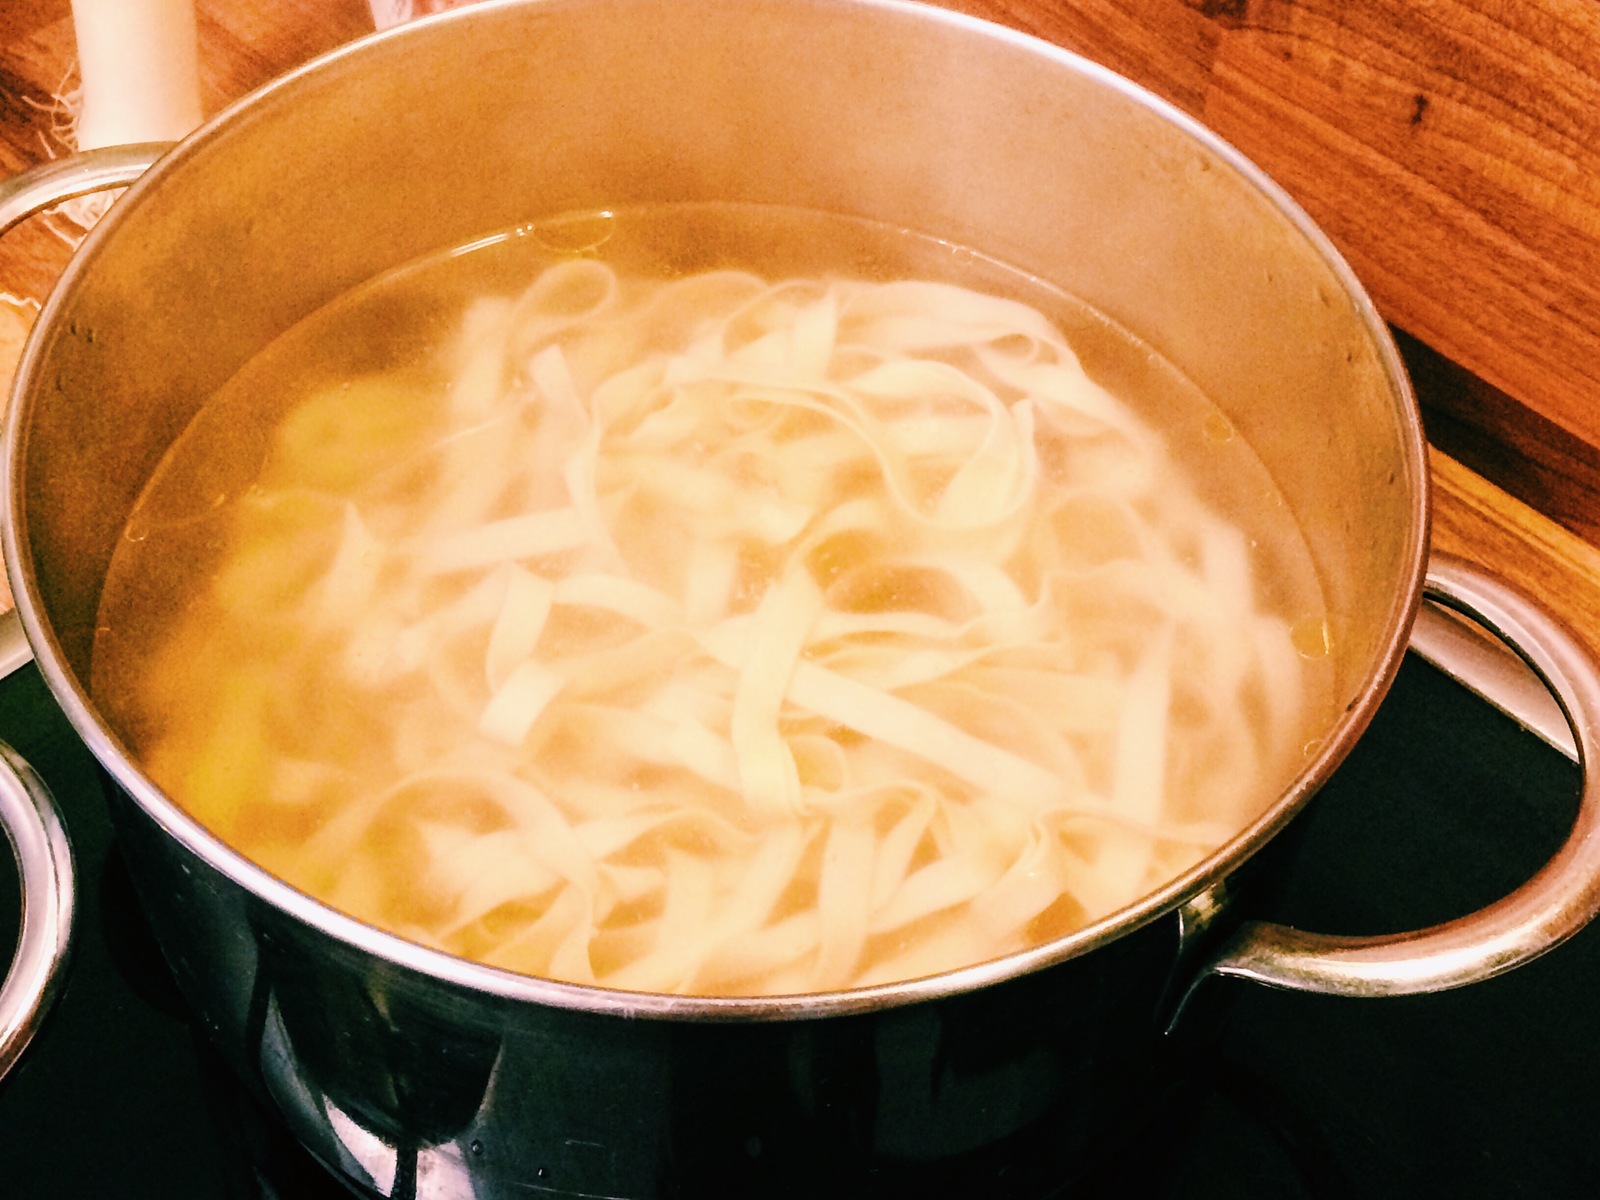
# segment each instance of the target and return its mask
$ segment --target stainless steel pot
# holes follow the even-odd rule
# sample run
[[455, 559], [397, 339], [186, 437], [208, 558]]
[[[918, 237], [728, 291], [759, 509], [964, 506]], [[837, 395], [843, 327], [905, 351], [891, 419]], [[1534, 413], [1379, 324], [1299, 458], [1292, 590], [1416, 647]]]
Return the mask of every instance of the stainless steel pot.
[[[1600, 790], [1587, 781], [1574, 833], [1549, 866], [1506, 901], [1449, 926], [1388, 938], [1332, 938], [1230, 919], [1228, 894], [1357, 740], [1394, 675], [1424, 590], [1509, 639], [1558, 695], [1585, 763], [1595, 755], [1600, 677], [1572, 640], [1526, 602], [1462, 563], [1426, 563], [1429, 472], [1415, 404], [1387, 331], [1345, 263], [1296, 205], [1249, 163], [1181, 113], [1105, 70], [1031, 39], [939, 10], [880, 0], [506, 0], [459, 11], [348, 46], [258, 91], [172, 149], [144, 148], [57, 166], [0, 190], [0, 228], [22, 213], [80, 192], [136, 181], [82, 246], [44, 311], [21, 364], [4, 441], [4, 553], [28, 638], [54, 696], [110, 776], [122, 845], [163, 949], [190, 1003], [224, 1054], [322, 1160], [365, 1191], [390, 1196], [916, 1194], [963, 1181], [996, 1195], [999, 1179], [1066, 1178], [1137, 1096], [1162, 1026], [1193, 980], [1219, 973], [1352, 996], [1432, 990], [1482, 979], [1530, 958], [1579, 928], [1600, 906]], [[983, 251], [1062, 285], [1142, 336], [1218, 401], [1276, 475], [1308, 537], [1327, 595], [1343, 713], [1281, 799], [1248, 830], [1161, 891], [1077, 934], [1014, 956], [908, 984], [777, 999], [705, 999], [603, 991], [508, 974], [411, 945], [326, 909], [233, 854], [164, 797], [130, 760], [84, 689], [99, 592], [114, 540], [152, 467], [204, 400], [257, 349], [327, 300], [388, 267], [546, 213], [695, 198], [785, 203], [893, 221]]]

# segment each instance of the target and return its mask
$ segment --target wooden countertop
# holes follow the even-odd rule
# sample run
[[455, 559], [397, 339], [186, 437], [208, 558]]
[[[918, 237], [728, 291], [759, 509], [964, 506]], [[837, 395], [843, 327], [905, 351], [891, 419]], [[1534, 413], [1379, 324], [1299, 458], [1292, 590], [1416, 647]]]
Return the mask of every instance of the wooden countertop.
[[[1138, 81], [1205, 122], [1272, 174], [1332, 236], [1397, 332], [1418, 389], [1435, 455], [1435, 546], [1480, 561], [1542, 598], [1600, 651], [1600, 176], [1600, 7], [1587, 0], [1435, 0], [1424, 6], [1409, 0], [959, 0], [956, 6], [1074, 49]], [[202, 83], [208, 112], [288, 68], [372, 28], [366, 0], [198, 0]], [[70, 83], [73, 42], [68, 0], [5, 0], [0, 7], [0, 176], [63, 152], [52, 95]], [[41, 300], [70, 250], [49, 222], [36, 219], [0, 241], [0, 293]], [[24, 329], [26, 312], [0, 299], [0, 375], [10, 376], [6, 347]]]

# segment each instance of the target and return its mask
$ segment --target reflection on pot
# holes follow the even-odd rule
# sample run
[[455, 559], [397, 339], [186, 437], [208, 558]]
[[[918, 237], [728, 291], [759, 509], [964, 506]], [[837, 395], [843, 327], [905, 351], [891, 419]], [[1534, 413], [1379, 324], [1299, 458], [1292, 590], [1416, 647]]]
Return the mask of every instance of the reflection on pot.
[[1031, 975], [1014, 986], [879, 1012], [822, 1020], [726, 1025], [619, 1020], [557, 1009], [485, 1011], [471, 996], [441, 1007], [437, 991], [376, 962], [311, 973], [292, 933], [258, 931], [261, 969], [252, 999], [261, 1085], [303, 1145], [343, 1176], [382, 1196], [479, 1198], [524, 1194], [520, 1179], [553, 1196], [858, 1195], [924, 1196], [971, 1188], [993, 1196], [1031, 1197], [1093, 1168], [1120, 1149], [1151, 1092], [1159, 1070], [1158, 1014], [1147, 1004], [1171, 975], [1176, 925], [1166, 921], [1120, 941], [1106, 953]]
[[364, 1180], [384, 1195], [472, 1195], [464, 1160], [472, 1141], [465, 1134], [488, 1100], [500, 1045], [492, 1030], [468, 1037], [447, 1018], [416, 1003], [416, 995], [386, 987], [381, 970], [367, 977], [306, 972], [303, 936], [266, 913], [257, 928], [259, 973], [251, 1003], [252, 1042], [258, 1044], [260, 1080], [302, 1142], [349, 1177]]

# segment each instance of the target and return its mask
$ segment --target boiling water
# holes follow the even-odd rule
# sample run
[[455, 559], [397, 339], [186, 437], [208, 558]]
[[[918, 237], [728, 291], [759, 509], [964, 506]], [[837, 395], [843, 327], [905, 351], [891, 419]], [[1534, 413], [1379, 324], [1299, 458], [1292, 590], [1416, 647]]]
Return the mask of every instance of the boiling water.
[[[944, 971], [1071, 931], [1137, 899], [1232, 837], [1279, 795], [1331, 714], [1323, 603], [1307, 549], [1271, 478], [1222, 412], [1144, 344], [1071, 297], [971, 251], [907, 232], [821, 214], [734, 206], [674, 206], [541, 221], [393, 271], [310, 316], [247, 363], [168, 453], [132, 513], [106, 581], [92, 668], [96, 699], [152, 779], [224, 840], [301, 889], [402, 936], [515, 970], [638, 990], [728, 993], [821, 991]], [[1036, 333], [1029, 311], [1045, 314], [1072, 350]], [[930, 395], [906, 394], [904, 379], [926, 377]]]

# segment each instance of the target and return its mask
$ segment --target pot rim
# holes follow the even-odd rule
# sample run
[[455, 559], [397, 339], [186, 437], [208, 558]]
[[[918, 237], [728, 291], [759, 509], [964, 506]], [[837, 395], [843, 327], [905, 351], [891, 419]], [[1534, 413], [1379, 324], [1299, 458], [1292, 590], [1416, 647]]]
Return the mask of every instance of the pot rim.
[[261, 900], [343, 945], [395, 967], [467, 990], [513, 1001], [619, 1016], [736, 1022], [836, 1016], [921, 1002], [983, 988], [1078, 957], [1153, 922], [1220, 882], [1282, 829], [1324, 783], [1367, 727], [1400, 667], [1422, 593], [1431, 511], [1427, 449], [1416, 399], [1394, 340], [1364, 288], [1331, 240], [1289, 194], [1233, 146], [1171, 103], [1098, 63], [1036, 37], [971, 16], [907, 0], [806, 0], [817, 8], [878, 9], [954, 27], [973, 37], [997, 39], [1104, 86], [1174, 126], [1239, 176], [1286, 218], [1338, 281], [1372, 343], [1399, 416], [1412, 513], [1406, 550], [1407, 582], [1391, 600], [1373, 667], [1299, 774], [1255, 821], [1193, 866], [1142, 899], [1072, 933], [1037, 946], [932, 976], [862, 988], [776, 996], [710, 996], [626, 991], [539, 978], [471, 961], [406, 940], [333, 909], [266, 871], [215, 837], [146, 778], [65, 663], [58, 641], [39, 615], [44, 610], [18, 517], [24, 507], [19, 476], [28, 399], [46, 336], [67, 296], [129, 211], [181, 163], [203, 152], [210, 141], [307, 77], [389, 39], [428, 36], [431, 28], [497, 9], [537, 3], [550, 10], [585, 4], [588, 0], [487, 0], [349, 42], [260, 87], [214, 114], [139, 179], [86, 237], [47, 300], [19, 362], [0, 451], [0, 485], [6, 500], [0, 519], [0, 547], [24, 628], [44, 680], [76, 732], [135, 805], [190, 853]]

